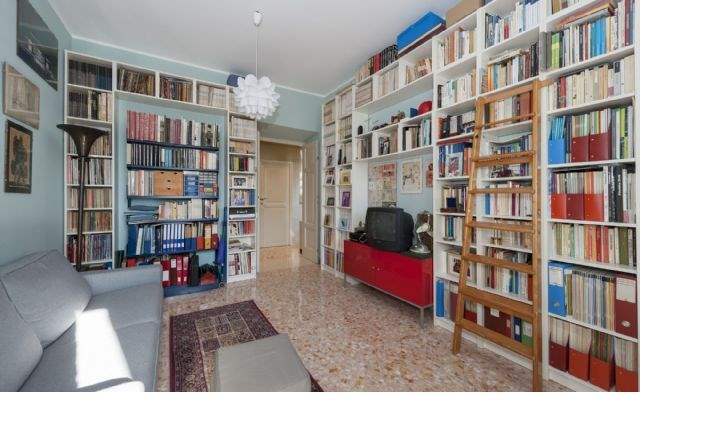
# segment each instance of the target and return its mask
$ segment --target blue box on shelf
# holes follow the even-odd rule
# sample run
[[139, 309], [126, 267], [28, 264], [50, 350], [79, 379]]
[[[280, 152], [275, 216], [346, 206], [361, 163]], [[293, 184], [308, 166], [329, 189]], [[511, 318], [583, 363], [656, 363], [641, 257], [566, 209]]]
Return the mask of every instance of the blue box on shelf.
[[422, 17], [403, 31], [397, 37], [397, 49], [399, 53], [403, 52], [407, 47], [440, 26], [445, 27], [445, 20], [439, 16], [431, 12], [428, 12]]
[[555, 262], [549, 262], [548, 267], [548, 312], [556, 315], [563, 316], [567, 316], [565, 281], [565, 275], [571, 273], [572, 266], [570, 264]]
[[566, 139], [550, 139], [548, 145], [548, 163], [549, 165], [566, 163]]

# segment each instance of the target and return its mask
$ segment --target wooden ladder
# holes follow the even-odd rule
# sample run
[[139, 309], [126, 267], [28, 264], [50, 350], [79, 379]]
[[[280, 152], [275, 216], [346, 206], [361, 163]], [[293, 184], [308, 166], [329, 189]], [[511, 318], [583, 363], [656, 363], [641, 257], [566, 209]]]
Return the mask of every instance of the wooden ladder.
[[[538, 160], [540, 136], [539, 94], [541, 85], [538, 80], [531, 83], [476, 100], [475, 127], [472, 149], [462, 248], [461, 265], [452, 347], [453, 354], [460, 352], [462, 331], [466, 330], [531, 360], [532, 364], [532, 391], [542, 391], [541, 297], [540, 256], [540, 168]], [[476, 288], [467, 284], [467, 273], [471, 262], [527, 273], [532, 280], [533, 294], [532, 304]], [[472, 234], [478, 229], [495, 230], [530, 234], [532, 239], [532, 264], [523, 264], [471, 253]], [[533, 215], [529, 224], [515, 224], [474, 219], [476, 196], [487, 194], [506, 194], [511, 193], [532, 194]], [[464, 318], [464, 308], [466, 300], [493, 308], [531, 323], [533, 328], [533, 348]], [[521, 152], [486, 156], [481, 155], [483, 130], [531, 120], [531, 150]], [[477, 172], [481, 167], [528, 163], [531, 179], [531, 187], [505, 188], [478, 188], [477, 183]], [[530, 107], [531, 113], [492, 122], [485, 121], [485, 105], [527, 92], [531, 94]]]

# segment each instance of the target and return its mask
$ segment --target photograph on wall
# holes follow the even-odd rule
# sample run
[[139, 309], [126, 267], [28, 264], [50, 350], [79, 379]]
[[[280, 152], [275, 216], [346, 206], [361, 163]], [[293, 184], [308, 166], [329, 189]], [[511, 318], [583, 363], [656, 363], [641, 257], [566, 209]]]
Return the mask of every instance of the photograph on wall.
[[37, 129], [39, 128], [40, 114], [40, 89], [8, 63], [5, 62], [3, 68], [3, 110], [4, 114]]
[[58, 90], [58, 41], [56, 37], [31, 4], [29, 0], [17, 0], [17, 55], [54, 89]]
[[433, 186], [433, 162], [434, 161], [430, 160], [426, 162], [425, 175], [425, 187], [428, 188], [432, 188]]
[[6, 120], [5, 163], [5, 192], [10, 193], [31, 193], [32, 166], [32, 132], [20, 125]]
[[401, 193], [422, 193], [421, 166], [421, 159], [405, 160], [401, 162]]

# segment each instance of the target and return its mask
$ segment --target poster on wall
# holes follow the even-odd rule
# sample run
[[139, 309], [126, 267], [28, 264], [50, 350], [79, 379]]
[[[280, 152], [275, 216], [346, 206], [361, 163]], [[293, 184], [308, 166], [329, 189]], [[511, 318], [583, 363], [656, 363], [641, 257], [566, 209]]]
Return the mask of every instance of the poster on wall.
[[391, 206], [396, 206], [397, 200], [396, 187], [397, 189], [396, 174], [396, 167], [395, 163], [388, 163], [384, 164], [379, 164], [371, 165], [369, 171], [369, 179], [368, 186], [369, 190], [368, 201], [368, 206], [372, 207]]
[[5, 187], [4, 189], [6, 193], [20, 193], [31, 194], [32, 165], [32, 132], [22, 126], [11, 121], [6, 120], [5, 161]]
[[17, 55], [54, 89], [58, 90], [58, 41], [56, 37], [31, 4], [29, 0], [17, 0], [17, 34], [16, 38], [17, 48]]
[[3, 111], [5, 115], [29, 125], [35, 128], [39, 128], [40, 112], [40, 95], [39, 88], [30, 81], [13, 67], [9, 63], [5, 62], [3, 68]]
[[401, 161], [401, 193], [422, 193], [421, 166], [421, 158]]
[[428, 188], [432, 188], [433, 186], [433, 162], [434, 161], [430, 160], [426, 162], [425, 175], [425, 187]]

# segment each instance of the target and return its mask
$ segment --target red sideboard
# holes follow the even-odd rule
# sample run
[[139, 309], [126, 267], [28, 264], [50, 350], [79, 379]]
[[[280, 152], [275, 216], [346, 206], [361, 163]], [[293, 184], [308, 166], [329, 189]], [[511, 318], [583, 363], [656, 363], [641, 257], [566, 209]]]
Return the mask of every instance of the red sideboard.
[[432, 257], [421, 259], [404, 254], [379, 250], [365, 244], [346, 240], [344, 244], [344, 273], [368, 285], [419, 308], [422, 322], [424, 309], [432, 306], [433, 294], [432, 286], [433, 282], [433, 272]]

